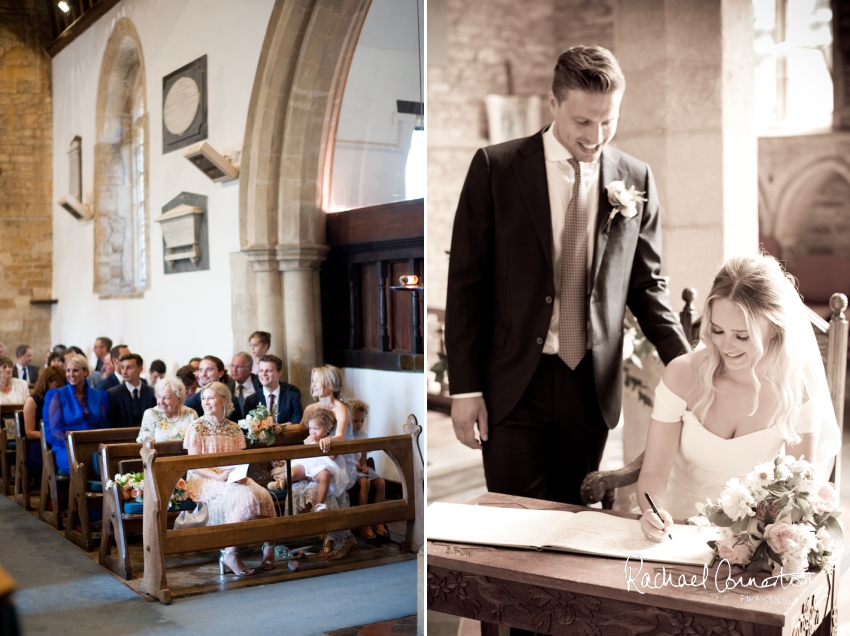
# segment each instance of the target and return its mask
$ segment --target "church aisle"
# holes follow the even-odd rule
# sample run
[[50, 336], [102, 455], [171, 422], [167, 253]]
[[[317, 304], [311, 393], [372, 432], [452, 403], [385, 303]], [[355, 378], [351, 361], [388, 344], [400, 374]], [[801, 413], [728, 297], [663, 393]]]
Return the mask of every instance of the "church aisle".
[[13, 596], [22, 630], [27, 636], [92, 634], [155, 635], [231, 635], [236, 634], [310, 636], [355, 625], [375, 623], [416, 613], [416, 560], [285, 583], [254, 587], [180, 599], [170, 606], [147, 602], [45, 524], [6, 497], [0, 497], [0, 563], [17, 582], [18, 590]]

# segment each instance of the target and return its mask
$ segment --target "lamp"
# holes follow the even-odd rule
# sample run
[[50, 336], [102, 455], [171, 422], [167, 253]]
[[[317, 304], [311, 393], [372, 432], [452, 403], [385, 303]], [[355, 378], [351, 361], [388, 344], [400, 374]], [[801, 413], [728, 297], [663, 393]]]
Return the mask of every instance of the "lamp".
[[226, 182], [237, 178], [239, 174], [239, 169], [226, 157], [217, 152], [208, 142], [204, 141], [188, 147], [183, 153], [186, 158], [214, 182]]
[[423, 339], [420, 320], [419, 316], [420, 312], [420, 299], [419, 294], [424, 291], [424, 286], [419, 284], [419, 277], [416, 275], [402, 275], [399, 279], [400, 285], [389, 287], [393, 291], [406, 291], [411, 294], [412, 300], [411, 314], [412, 322], [412, 338], [413, 352], [417, 354], [423, 353]]

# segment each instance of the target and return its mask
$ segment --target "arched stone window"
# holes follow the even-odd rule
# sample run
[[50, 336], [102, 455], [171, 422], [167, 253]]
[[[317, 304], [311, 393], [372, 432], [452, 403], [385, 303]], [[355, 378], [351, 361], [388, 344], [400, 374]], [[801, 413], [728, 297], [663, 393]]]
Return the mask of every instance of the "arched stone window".
[[131, 21], [124, 18], [119, 20], [107, 45], [101, 68], [97, 105], [97, 137], [95, 149], [95, 248], [94, 289], [102, 298], [117, 297], [140, 297], [149, 286], [150, 253], [148, 199], [149, 129], [146, 105], [144, 61], [138, 35]]

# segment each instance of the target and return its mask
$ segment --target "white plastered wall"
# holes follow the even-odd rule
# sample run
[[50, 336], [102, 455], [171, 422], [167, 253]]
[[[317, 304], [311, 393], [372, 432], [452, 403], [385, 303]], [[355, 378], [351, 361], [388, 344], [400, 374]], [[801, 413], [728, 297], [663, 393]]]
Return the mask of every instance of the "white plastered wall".
[[[230, 253], [239, 250], [238, 205], [238, 180], [216, 185], [183, 157], [181, 149], [162, 155], [162, 77], [207, 54], [208, 143], [224, 155], [242, 148], [250, 95], [273, 0], [123, 0], [52, 60], [53, 118], [53, 164], [54, 296], [59, 302], [53, 308], [51, 342], [79, 346], [90, 354], [96, 336], [107, 336], [141, 354], [147, 363], [161, 358], [172, 371], [192, 357], [213, 354], [228, 362], [232, 353]], [[132, 21], [140, 37], [147, 81], [145, 88], [149, 119], [149, 196], [151, 280], [149, 290], [139, 299], [99, 299], [93, 288], [94, 264], [94, 221], [77, 221], [55, 203], [68, 190], [68, 146], [75, 135], [82, 136], [82, 174], [84, 203], [92, 204], [94, 189], [94, 151], [98, 84], [103, 55], [116, 22], [123, 17]], [[156, 220], [163, 205], [184, 191], [208, 196], [210, 269], [206, 271], [164, 275], [162, 256], [162, 233]]]

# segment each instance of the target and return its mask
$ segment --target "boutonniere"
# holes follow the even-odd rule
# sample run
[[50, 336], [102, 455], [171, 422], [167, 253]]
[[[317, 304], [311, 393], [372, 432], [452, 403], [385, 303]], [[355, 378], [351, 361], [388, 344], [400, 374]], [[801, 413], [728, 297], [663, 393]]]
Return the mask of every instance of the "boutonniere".
[[637, 201], [646, 202], [646, 198], [642, 196], [646, 193], [642, 191], [635, 191], [634, 185], [627, 189], [624, 182], [619, 180], [612, 182], [605, 186], [608, 194], [608, 199], [613, 208], [610, 213], [603, 231], [606, 233], [610, 230], [613, 220], [618, 213], [627, 218], [631, 218], [637, 214]]

